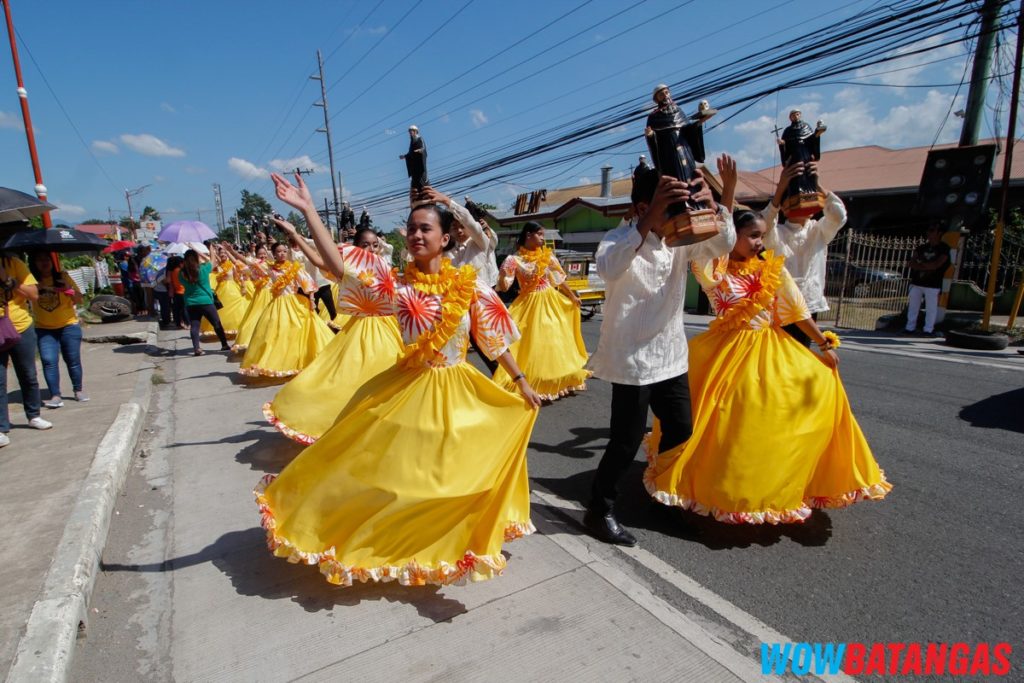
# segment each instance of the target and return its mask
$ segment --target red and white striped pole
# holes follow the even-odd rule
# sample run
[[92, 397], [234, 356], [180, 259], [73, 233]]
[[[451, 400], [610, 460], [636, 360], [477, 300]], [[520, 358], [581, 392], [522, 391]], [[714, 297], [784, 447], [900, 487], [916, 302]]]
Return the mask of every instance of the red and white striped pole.
[[[3, 5], [13, 62], [17, 83], [17, 92], [20, 102], [26, 136], [36, 184], [34, 190], [41, 201], [47, 201], [47, 188], [43, 183], [42, 174], [37, 152], [29, 108], [27, 91], [24, 86], [10, 6], [10, 0], [0, 0], [0, 5]], [[48, 211], [42, 214], [43, 227], [52, 228], [52, 222]]]

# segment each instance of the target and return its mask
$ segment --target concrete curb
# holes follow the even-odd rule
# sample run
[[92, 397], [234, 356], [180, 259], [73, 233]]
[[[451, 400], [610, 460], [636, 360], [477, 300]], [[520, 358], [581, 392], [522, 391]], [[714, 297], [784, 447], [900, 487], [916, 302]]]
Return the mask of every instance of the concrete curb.
[[[116, 498], [124, 481], [146, 417], [153, 389], [151, 378], [155, 366], [147, 361], [138, 376], [131, 401], [121, 405], [117, 415], [98, 446], [91, 466], [70, 514], [46, 577], [40, 597], [35, 603], [6, 678], [7, 683], [44, 681], [62, 683], [68, 680], [76, 639], [87, 623], [87, 608], [106, 541]], [[146, 341], [152, 346], [156, 341], [156, 322], [146, 334]]]

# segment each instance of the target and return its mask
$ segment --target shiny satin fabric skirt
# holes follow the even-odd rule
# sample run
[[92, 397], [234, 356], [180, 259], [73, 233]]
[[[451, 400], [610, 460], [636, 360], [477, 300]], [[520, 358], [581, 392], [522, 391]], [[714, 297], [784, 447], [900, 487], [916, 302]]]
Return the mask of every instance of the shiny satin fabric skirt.
[[317, 442], [305, 449], [276, 477], [267, 474], [255, 490], [268, 545], [276, 556], [317, 567], [328, 582], [349, 586], [355, 581], [394, 581], [404, 585], [447, 584], [489, 579], [503, 571], [506, 565], [501, 545], [531, 532], [526, 451], [537, 412], [528, 408], [522, 397], [505, 391], [464, 361], [452, 367], [407, 370], [396, 366], [363, 385], [353, 399], [352, 406]]
[[815, 354], [778, 328], [709, 331], [694, 338], [689, 345], [689, 376], [693, 414], [693, 434], [686, 443], [654, 456], [660, 436], [658, 425], [647, 441], [649, 463], [643, 478], [649, 493], [661, 503], [685, 508], [727, 523], [773, 524], [805, 521], [813, 508], [841, 508], [865, 499], [881, 500], [892, 488], [881, 471], [853, 415], [839, 374], [825, 366]]
[[[555, 400], [572, 392], [586, 390], [586, 380], [592, 374], [583, 367], [587, 362], [588, 356], [581, 333], [580, 311], [568, 298], [551, 286], [541, 290], [520, 295], [509, 307], [509, 312], [521, 332], [521, 339], [510, 346], [510, 351], [533, 388], [544, 400]], [[515, 391], [515, 387], [507, 373], [500, 366], [494, 375], [494, 381], [510, 391]]]
[[[242, 320], [249, 305], [249, 300], [244, 297], [238, 283], [232, 279], [228, 278], [218, 284], [214, 290], [223, 307], [218, 310], [218, 314], [225, 333], [229, 337], [236, 336]], [[201, 323], [200, 332], [202, 338], [208, 340], [216, 337], [212, 326], [204, 316]]]
[[[335, 329], [340, 329], [346, 324], [350, 317], [349, 315], [339, 312], [336, 315], [332, 320], [326, 307], [321, 305], [316, 314], [326, 323]], [[337, 283], [330, 284], [331, 291], [331, 295], [336, 306], [339, 299], [339, 287]]]
[[241, 353], [246, 350], [251, 340], [252, 336], [260, 317], [273, 298], [269, 286], [264, 286], [254, 293], [241, 322], [232, 349], [233, 353]]
[[298, 442], [308, 444], [313, 443], [334, 424], [357, 390], [370, 379], [395, 365], [403, 348], [400, 330], [393, 316], [347, 317], [346, 323], [315, 360], [281, 389], [272, 401], [263, 406], [264, 416], [284, 435]]
[[295, 294], [286, 294], [274, 298], [261, 315], [242, 360], [239, 372], [246, 376], [275, 378], [290, 377], [299, 373], [312, 362], [333, 338], [333, 333], [315, 314], [308, 305], [308, 299]]

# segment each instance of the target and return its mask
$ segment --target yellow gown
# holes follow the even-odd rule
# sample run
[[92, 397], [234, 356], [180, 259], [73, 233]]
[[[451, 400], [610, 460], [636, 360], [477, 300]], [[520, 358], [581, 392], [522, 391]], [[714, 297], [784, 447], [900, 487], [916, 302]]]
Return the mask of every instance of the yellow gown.
[[658, 424], [647, 442], [648, 464], [643, 481], [651, 495], [660, 503], [685, 508], [727, 523], [771, 524], [801, 522], [810, 516], [812, 508], [838, 508], [866, 499], [879, 500], [891, 490], [853, 415], [839, 374], [826, 366], [808, 349], [794, 340], [780, 327], [810, 317], [796, 284], [783, 266], [783, 258], [766, 251], [763, 259], [732, 263], [727, 259], [693, 266], [699, 282], [707, 293], [717, 316], [708, 330], [689, 342], [689, 377], [693, 414], [693, 434], [687, 442], [656, 455], [660, 432]]
[[255, 279], [246, 280], [253, 284], [253, 292], [248, 306], [241, 322], [231, 352], [238, 354], [242, 353], [247, 349], [260, 317], [272, 300], [272, 296], [270, 288], [270, 277], [260, 275], [254, 271]]
[[340, 331], [315, 360], [281, 389], [272, 401], [263, 406], [264, 417], [287, 437], [304, 444], [313, 443], [335, 423], [354, 394], [365, 382], [396, 364], [403, 347], [400, 331], [392, 313], [395, 284], [390, 262], [370, 252], [351, 245], [340, 247], [345, 269], [342, 281], [331, 286], [337, 294], [338, 320], [342, 321]]
[[[316, 314], [326, 323], [336, 330], [340, 330], [348, 321], [349, 316], [339, 309], [336, 310], [336, 315], [332, 320], [326, 306], [321, 306]], [[336, 303], [339, 300], [340, 294], [339, 284], [334, 281], [331, 285], [331, 293]]]
[[[555, 400], [570, 393], [586, 389], [586, 379], [592, 375], [585, 367], [588, 356], [582, 336], [579, 308], [556, 289], [566, 280], [565, 272], [549, 248], [530, 251], [520, 249], [518, 253], [507, 257], [501, 268], [501, 284], [506, 288], [518, 277], [521, 292], [508, 309], [522, 336], [510, 349], [520, 368], [535, 391], [547, 400]], [[510, 391], [516, 390], [514, 384], [504, 369], [499, 367], [493, 380]]]
[[271, 292], [273, 299], [260, 316], [242, 360], [239, 373], [251, 377], [284, 378], [294, 376], [311, 363], [333, 338], [333, 333], [312, 311], [308, 298], [298, 293], [300, 288], [304, 291], [312, 291], [312, 279], [301, 269], [301, 264], [293, 261], [279, 268], [271, 268]]
[[491, 578], [505, 570], [502, 544], [531, 532], [526, 452], [536, 414], [519, 395], [507, 392], [464, 361], [471, 331], [486, 355], [497, 358], [519, 334], [495, 292], [477, 284], [475, 271], [469, 266], [456, 270], [446, 260], [440, 274], [427, 277], [413, 268], [395, 291], [395, 315], [407, 345], [400, 363], [363, 385], [335, 425], [287, 465], [278, 477], [267, 475], [255, 490], [268, 545], [276, 556], [317, 567], [332, 584], [351, 585], [353, 581], [399, 581], [402, 585], [446, 584]]
[[[235, 277], [233, 264], [228, 261], [221, 263], [216, 272], [211, 274], [211, 283], [215, 280], [214, 291], [222, 306], [217, 312], [227, 337], [235, 337], [250, 301], [244, 297], [241, 287]], [[205, 341], [216, 337], [212, 326], [204, 317], [201, 322], [200, 331], [201, 336]]]

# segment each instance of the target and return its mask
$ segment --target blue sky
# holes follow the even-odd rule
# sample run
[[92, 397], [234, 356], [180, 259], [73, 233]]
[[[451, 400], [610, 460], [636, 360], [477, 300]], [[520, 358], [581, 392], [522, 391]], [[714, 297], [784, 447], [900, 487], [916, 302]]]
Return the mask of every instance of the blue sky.
[[[399, 156], [407, 147], [406, 126], [417, 122], [428, 144], [432, 176], [497, 145], [622, 100], [626, 92], [645, 100], [653, 86], [782, 42], [802, 29], [801, 18], [829, 13], [820, 22], [837, 20], [878, 3], [872, 0], [838, 3], [652, 0], [629, 4], [595, 0], [560, 22], [552, 22], [580, 2], [456, 0], [241, 2], [38, 2], [11, 0], [16, 28], [31, 54], [21, 47], [21, 58], [46, 185], [61, 223], [126, 214], [123, 189], [149, 185], [133, 202], [136, 213], [148, 203], [171, 219], [200, 217], [214, 225], [212, 183], [221, 183], [227, 215], [233, 212], [243, 187], [272, 198], [266, 170], [299, 165], [318, 169], [308, 180], [321, 197], [331, 191], [320, 110], [310, 105], [319, 97], [318, 82], [307, 79], [315, 70], [315, 49], [324, 50], [337, 165], [352, 203], [405, 180]], [[946, 114], [963, 106], [966, 86], [950, 108], [970, 45], [960, 44], [884, 67], [903, 70], [875, 76], [864, 72], [846, 77], [863, 85], [840, 84], [796, 89], [767, 98], [706, 136], [710, 153], [729, 151], [750, 171], [774, 164], [775, 147], [769, 130], [797, 105], [811, 122], [823, 117], [830, 126], [824, 144], [828, 149], [867, 144], [904, 147], [956, 140], [961, 120]], [[644, 148], [639, 125], [634, 146], [524, 176], [475, 192], [473, 198], [506, 207], [516, 193], [541, 186], [551, 188], [596, 180], [605, 162], [624, 175]], [[0, 55], [0, 185], [30, 191], [33, 184], [7, 44]], [[543, 32], [449, 85], [442, 84], [545, 25]], [[376, 223], [387, 230], [398, 220], [402, 209], [397, 203], [378, 210]], [[439, 32], [400, 63], [400, 59], [436, 28]], [[989, 112], [981, 137], [991, 136], [993, 114]], [[989, 102], [995, 105], [999, 89], [991, 88]], [[66, 118], [43, 76], [68, 114]], [[689, 112], [695, 103], [679, 102]]]

